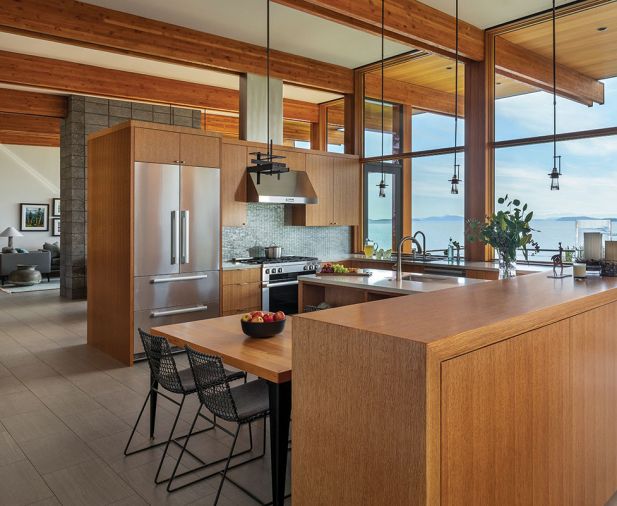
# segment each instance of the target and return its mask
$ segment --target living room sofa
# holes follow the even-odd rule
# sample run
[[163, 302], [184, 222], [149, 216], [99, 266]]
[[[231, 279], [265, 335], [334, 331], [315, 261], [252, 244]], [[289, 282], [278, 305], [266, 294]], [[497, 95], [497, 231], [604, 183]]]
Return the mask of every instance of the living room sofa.
[[36, 252], [22, 253], [4, 253], [0, 254], [0, 275], [1, 283], [4, 284], [10, 273], [16, 270], [18, 264], [29, 265], [36, 265], [36, 268], [42, 275], [47, 277], [48, 281], [50, 280], [51, 266], [51, 251], [37, 251]]

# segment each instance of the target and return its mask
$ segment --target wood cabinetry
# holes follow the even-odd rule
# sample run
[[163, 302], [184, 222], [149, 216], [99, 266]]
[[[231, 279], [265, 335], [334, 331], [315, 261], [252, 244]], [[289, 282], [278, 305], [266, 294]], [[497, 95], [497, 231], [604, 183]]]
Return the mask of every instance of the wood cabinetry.
[[247, 219], [247, 205], [246, 201], [247, 195], [247, 152], [250, 150], [244, 145], [222, 141], [221, 187], [221, 203], [222, 225], [232, 227], [245, 226]]
[[191, 166], [220, 167], [220, 138], [195, 134], [181, 133], [167, 130], [152, 128], [134, 128], [134, 146], [135, 161], [176, 164], [180, 163]]
[[[88, 240], [87, 248], [88, 316], [87, 342], [129, 366], [139, 350], [139, 340], [135, 340], [137, 327], [148, 329], [153, 326], [216, 316], [220, 314], [219, 251], [219, 226], [210, 228], [214, 237], [207, 237], [208, 245], [200, 249], [200, 254], [207, 250], [207, 260], [195, 251], [180, 264], [172, 252], [181, 243], [180, 234], [168, 233], [176, 230], [174, 216], [181, 200], [188, 208], [204, 212], [189, 189], [202, 187], [192, 183], [198, 175], [208, 174], [208, 183], [218, 182], [217, 169], [220, 161], [220, 138], [194, 129], [134, 121], [127, 122], [90, 135], [88, 141]], [[200, 233], [190, 233], [191, 244], [198, 244]]]
[[306, 154], [306, 171], [319, 199], [317, 204], [293, 207], [293, 221], [294, 225], [317, 226], [357, 226], [360, 222], [360, 165], [357, 158], [339, 155], [317, 154]]
[[262, 305], [261, 300], [261, 268], [250, 268], [248, 269], [228, 270], [222, 272], [222, 311], [224, 316], [243, 313], [260, 310]]

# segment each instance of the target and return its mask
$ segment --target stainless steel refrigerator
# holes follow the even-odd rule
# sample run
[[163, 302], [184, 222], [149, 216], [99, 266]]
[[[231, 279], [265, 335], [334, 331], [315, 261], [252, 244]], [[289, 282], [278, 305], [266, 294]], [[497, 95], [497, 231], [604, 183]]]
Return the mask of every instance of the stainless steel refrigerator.
[[137, 162], [135, 166], [134, 191], [134, 312], [135, 339], [134, 352], [137, 359], [144, 352], [137, 330], [140, 326], [146, 331], [152, 327], [219, 316], [220, 219], [220, 169], [214, 168]]

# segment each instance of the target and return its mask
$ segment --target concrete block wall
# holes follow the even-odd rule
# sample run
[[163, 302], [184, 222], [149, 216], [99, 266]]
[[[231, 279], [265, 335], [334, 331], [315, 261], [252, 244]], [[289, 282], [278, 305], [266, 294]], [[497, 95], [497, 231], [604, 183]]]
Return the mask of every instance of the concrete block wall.
[[201, 129], [201, 111], [164, 106], [80, 96], [70, 96], [68, 100], [68, 113], [61, 126], [60, 166], [62, 211], [61, 222], [61, 296], [72, 299], [85, 298], [87, 293], [86, 278], [87, 211], [87, 138], [89, 134], [131, 119]]

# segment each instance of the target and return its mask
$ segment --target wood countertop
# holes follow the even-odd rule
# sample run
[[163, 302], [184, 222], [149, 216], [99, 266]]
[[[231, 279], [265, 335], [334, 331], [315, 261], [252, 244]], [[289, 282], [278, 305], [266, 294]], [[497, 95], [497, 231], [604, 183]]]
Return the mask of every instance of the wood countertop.
[[405, 296], [383, 301], [376, 301], [297, 316], [341, 326], [410, 340], [425, 344], [436, 350], [442, 348], [455, 355], [478, 347], [483, 340], [488, 344], [576, 314], [607, 303], [617, 299], [617, 278], [589, 277], [584, 281], [575, 280], [571, 277], [562, 279], [549, 279], [546, 272], [517, 276], [513, 279], [495, 281], [411, 296]]
[[378, 292], [402, 294], [408, 295], [419, 293], [426, 293], [451, 288], [467, 286], [480, 283], [485, 283], [489, 281], [455, 277], [434, 275], [404, 273], [404, 276], [411, 276], [413, 279], [405, 279], [398, 281], [394, 278], [395, 274], [392, 270], [367, 269], [366, 272], [370, 272], [372, 276], [327, 275], [329, 276], [308, 275], [298, 277], [299, 282], [320, 285], [330, 285], [355, 289], [363, 289]]

